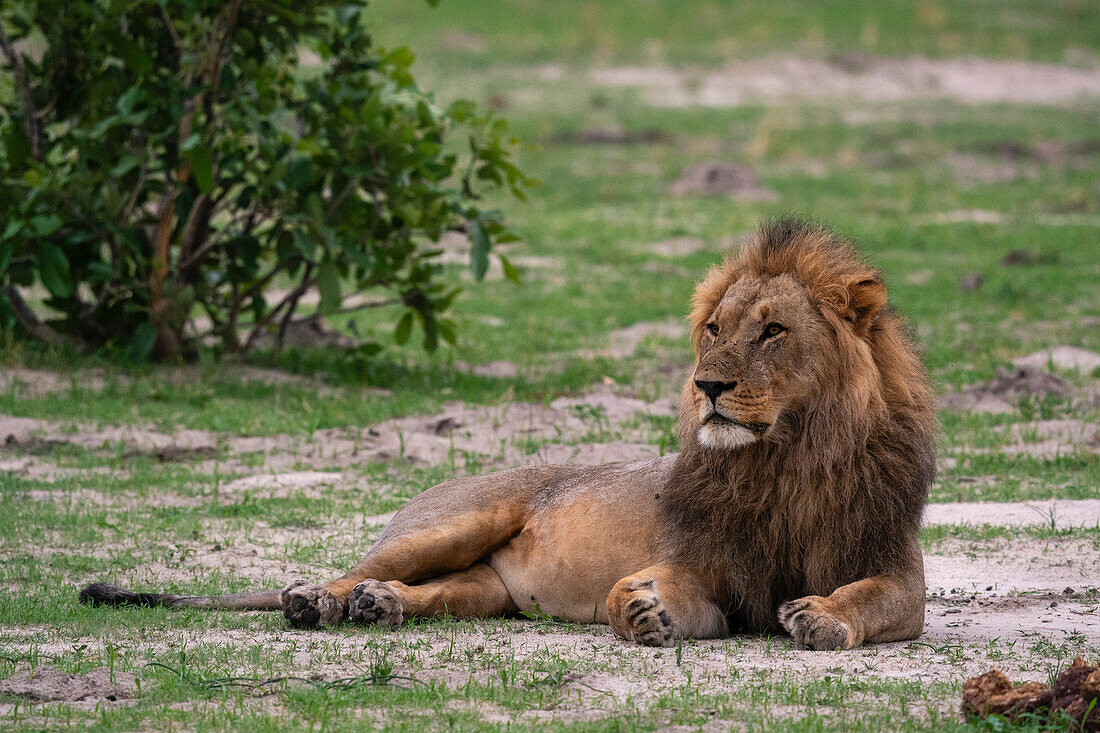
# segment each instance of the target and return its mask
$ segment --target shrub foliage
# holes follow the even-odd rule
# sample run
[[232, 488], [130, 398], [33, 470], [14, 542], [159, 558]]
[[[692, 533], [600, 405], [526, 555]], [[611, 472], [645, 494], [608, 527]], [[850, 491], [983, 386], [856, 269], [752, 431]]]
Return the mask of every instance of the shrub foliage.
[[[484, 276], [493, 243], [509, 238], [498, 213], [479, 204], [485, 190], [504, 187], [520, 197], [528, 181], [513, 163], [514, 143], [504, 125], [462, 100], [441, 108], [410, 76], [411, 53], [406, 48], [378, 49], [365, 28], [365, 2], [298, 0], [23, 0], [0, 8], [0, 101], [0, 328], [19, 329], [40, 339], [129, 348], [134, 357], [178, 358], [203, 335], [228, 351], [247, 351], [262, 343], [281, 343], [307, 292], [319, 290], [322, 315], [397, 304], [394, 338], [403, 344], [418, 323], [428, 348], [455, 335], [445, 314], [456, 292], [440, 282], [436, 241], [450, 229], [467, 233], [474, 276]], [[45, 320], [26, 301], [28, 292], [43, 292], [49, 315]]]

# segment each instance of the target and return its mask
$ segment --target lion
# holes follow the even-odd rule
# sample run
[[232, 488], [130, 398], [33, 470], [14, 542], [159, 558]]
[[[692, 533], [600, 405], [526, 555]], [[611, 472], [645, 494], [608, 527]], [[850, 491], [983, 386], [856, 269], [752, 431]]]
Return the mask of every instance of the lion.
[[669, 646], [681, 639], [722, 637], [733, 633], [786, 631], [799, 645], [816, 650], [851, 649], [864, 643], [916, 639], [924, 627], [925, 581], [917, 531], [934, 473], [935, 414], [929, 381], [899, 318], [888, 307], [882, 277], [862, 261], [851, 244], [827, 228], [789, 217], [765, 223], [743, 246], [710, 271], [694, 293], [689, 325], [696, 363], [679, 399], [680, 453], [643, 461], [589, 466], [532, 466], [446, 481], [414, 497], [397, 513], [359, 564], [341, 577], [320, 585], [299, 580], [280, 590], [213, 596], [135, 593], [101, 583], [86, 587], [79, 596], [84, 603], [280, 610], [294, 627], [312, 628], [345, 622], [394, 626], [411, 617], [486, 617], [538, 612], [574, 622], [608, 623], [616, 635], [642, 645]]

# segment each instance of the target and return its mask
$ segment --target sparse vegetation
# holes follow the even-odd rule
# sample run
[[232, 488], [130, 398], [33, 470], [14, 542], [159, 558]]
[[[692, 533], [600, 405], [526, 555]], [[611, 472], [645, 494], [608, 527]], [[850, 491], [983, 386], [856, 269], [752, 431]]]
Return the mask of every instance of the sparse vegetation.
[[[141, 688], [132, 701], [0, 700], [0, 721], [15, 731], [97, 726], [102, 729], [505, 729], [651, 730], [668, 726], [794, 730], [1003, 730], [1003, 722], [965, 721], [958, 709], [962, 680], [998, 666], [1015, 679], [1049, 682], [1077, 655], [1100, 660], [1100, 535], [1091, 505], [1061, 502], [1099, 498], [1097, 373], [1058, 369], [1067, 397], [1011, 400], [1002, 412], [942, 409], [939, 475], [931, 497], [946, 518], [921, 530], [929, 581], [927, 633], [917, 642], [866, 647], [850, 653], [809, 653], [780, 637], [736, 637], [653, 651], [624, 644], [604, 628], [537, 619], [416, 622], [392, 631], [345, 627], [322, 632], [294, 632], [278, 615], [90, 609], [76, 604], [76, 587], [93, 579], [182, 592], [236, 591], [331, 575], [354, 563], [405, 499], [446, 478], [527, 462], [676, 450], [674, 400], [690, 367], [691, 349], [675, 332], [699, 275], [762, 216], [794, 210], [813, 214], [858, 238], [883, 271], [893, 303], [909, 318], [939, 391], [953, 393], [992, 377], [1015, 358], [1060, 343], [1100, 352], [1100, 259], [1094, 246], [1099, 220], [1096, 97], [1062, 99], [1049, 105], [933, 99], [764, 98], [722, 108], [656, 104], [645, 89], [600, 82], [591, 69], [657, 68], [693, 84], [731, 58], [811, 58], [854, 75], [879, 56], [982, 57], [1094, 68], [1096, 8], [1082, 3], [943, 3], [753, 4], [655, 2], [553, 3], [554, 12], [507, 1], [426, 5], [377, 0], [373, 38], [384, 47], [407, 43], [422, 52], [414, 70], [442, 105], [466, 96], [504, 110], [520, 138], [543, 143], [522, 155], [522, 167], [544, 183], [525, 205], [494, 193], [480, 204], [502, 210], [525, 242], [499, 248], [525, 279], [524, 288], [477, 286], [466, 262], [444, 257], [439, 282], [464, 289], [452, 306], [458, 345], [431, 354], [390, 344], [402, 305], [327, 320], [383, 345], [373, 359], [295, 347], [240, 363], [125, 369], [107, 358], [7, 340], [0, 349], [0, 444], [0, 509], [0, 680], [49, 667], [78, 674], [104, 667], [135, 676]], [[713, 159], [749, 165], [779, 202], [669, 195], [668, 186], [687, 166]], [[576, 133], [596, 129], [639, 133], [633, 143], [584, 143]], [[980, 288], [959, 290], [968, 273], [982, 274]], [[953, 502], [986, 502], [967, 513]], [[1019, 729], [1048, 730], [1045, 719]]]

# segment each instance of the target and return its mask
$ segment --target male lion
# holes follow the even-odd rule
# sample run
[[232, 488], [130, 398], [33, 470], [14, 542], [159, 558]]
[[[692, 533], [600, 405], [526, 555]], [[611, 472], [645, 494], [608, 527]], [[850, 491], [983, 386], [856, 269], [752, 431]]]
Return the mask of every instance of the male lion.
[[917, 532], [934, 469], [935, 416], [927, 378], [887, 301], [880, 276], [831, 231], [788, 218], [767, 224], [696, 289], [690, 321], [696, 366], [680, 397], [680, 454], [644, 461], [596, 466], [533, 466], [444, 482], [409, 500], [356, 568], [323, 586], [299, 581], [282, 590], [206, 597], [135, 593], [97, 583], [81, 591], [82, 602], [279, 610], [297, 627], [315, 627], [344, 621], [392, 626], [411, 616], [487, 617], [539, 610], [567, 620], [609, 623], [617, 635], [641, 644], [668, 647], [677, 638], [719, 637], [737, 631], [788, 631], [797, 642], [815, 650], [919, 637], [923, 627], [925, 583]]

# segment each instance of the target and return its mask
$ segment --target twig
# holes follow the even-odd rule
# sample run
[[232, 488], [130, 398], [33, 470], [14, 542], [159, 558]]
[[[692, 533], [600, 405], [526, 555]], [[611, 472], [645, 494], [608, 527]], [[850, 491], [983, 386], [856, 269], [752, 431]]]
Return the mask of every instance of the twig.
[[298, 302], [311, 284], [310, 275], [311, 264], [304, 274], [302, 282], [299, 285], [290, 295], [288, 305], [285, 313], [280, 322], [276, 340], [276, 344], [275, 349], [276, 353], [281, 353], [284, 344], [286, 332], [297, 306]]
[[266, 313], [254, 327], [242, 350], [242, 355], [246, 355], [253, 347], [263, 330], [267, 328], [282, 309], [293, 299], [300, 298], [300, 293], [296, 298], [294, 294], [300, 290], [303, 292], [314, 283], [311, 277], [313, 263], [307, 263], [301, 284], [274, 307]]
[[32, 157], [37, 162], [42, 162], [43, 157], [42, 144], [42, 131], [39, 113], [34, 103], [32, 89], [20, 56], [15, 50], [4, 30], [0, 25], [0, 47], [8, 58], [13, 70], [17, 85], [22, 93], [24, 108], [26, 133], [31, 145]]
[[43, 322], [38, 317], [26, 303], [15, 286], [7, 286], [4, 291], [16, 318], [27, 332], [37, 340], [53, 345], [73, 348], [82, 351], [85, 345], [74, 337], [59, 333]]

